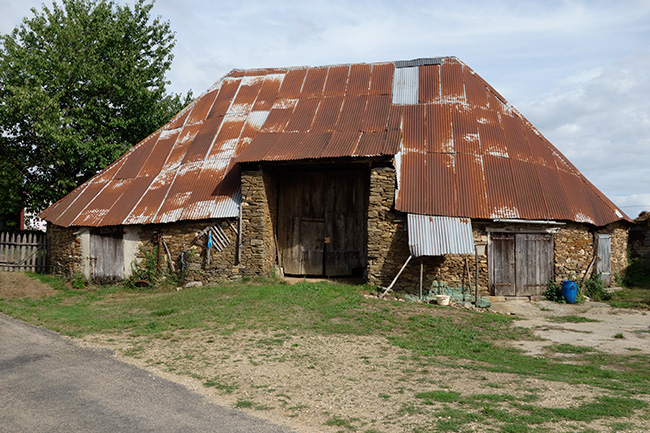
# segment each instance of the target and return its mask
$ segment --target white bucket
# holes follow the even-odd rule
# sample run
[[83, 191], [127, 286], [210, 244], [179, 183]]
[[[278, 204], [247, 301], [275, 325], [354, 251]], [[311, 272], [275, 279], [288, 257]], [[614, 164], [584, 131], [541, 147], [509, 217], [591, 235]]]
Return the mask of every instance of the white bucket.
[[448, 295], [436, 295], [436, 302], [438, 305], [442, 305], [445, 306], [449, 305], [450, 300], [450, 296]]

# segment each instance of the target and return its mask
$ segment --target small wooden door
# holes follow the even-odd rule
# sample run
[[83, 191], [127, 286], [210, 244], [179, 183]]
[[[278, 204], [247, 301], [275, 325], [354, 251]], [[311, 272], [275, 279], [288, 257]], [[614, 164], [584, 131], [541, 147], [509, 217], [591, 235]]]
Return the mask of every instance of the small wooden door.
[[91, 279], [96, 282], [101, 283], [107, 283], [124, 280], [124, 262], [123, 231], [123, 227], [103, 227], [92, 229], [90, 235], [90, 257]]
[[596, 272], [600, 274], [600, 277], [603, 282], [608, 285], [611, 283], [611, 238], [609, 234], [596, 234]]
[[490, 238], [489, 263], [489, 276], [494, 295], [503, 296], [516, 296], [516, 290], [515, 250], [515, 235], [512, 233], [492, 233]]
[[368, 186], [369, 177], [367, 170], [353, 169], [340, 169], [336, 170], [298, 170], [285, 172], [280, 178], [279, 185], [278, 212], [278, 242], [280, 253], [280, 261], [286, 275], [338, 276], [353, 275], [354, 269], [366, 268], [366, 221]]
[[553, 276], [553, 234], [543, 233], [491, 233], [490, 237], [489, 262], [489, 274], [492, 293], [499, 296], [524, 296], [541, 295], [546, 288], [548, 282]]

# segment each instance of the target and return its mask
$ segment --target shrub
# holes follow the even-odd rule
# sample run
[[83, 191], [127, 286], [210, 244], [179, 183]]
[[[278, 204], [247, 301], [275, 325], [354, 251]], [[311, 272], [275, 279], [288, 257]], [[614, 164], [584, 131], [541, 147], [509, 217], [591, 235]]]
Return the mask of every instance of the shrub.
[[548, 300], [555, 302], [562, 303], [566, 303], [561, 293], [561, 285], [551, 279], [547, 284], [547, 290], [543, 292], [543, 296]]
[[601, 279], [601, 273], [592, 273], [589, 279], [585, 280], [580, 290], [583, 295], [587, 296], [591, 299], [597, 301], [606, 301], [611, 299], [612, 295], [605, 290], [603, 281]]
[[650, 265], [637, 258], [630, 258], [628, 262], [628, 266], [625, 272], [625, 275], [623, 279], [623, 283], [625, 286], [650, 287]]

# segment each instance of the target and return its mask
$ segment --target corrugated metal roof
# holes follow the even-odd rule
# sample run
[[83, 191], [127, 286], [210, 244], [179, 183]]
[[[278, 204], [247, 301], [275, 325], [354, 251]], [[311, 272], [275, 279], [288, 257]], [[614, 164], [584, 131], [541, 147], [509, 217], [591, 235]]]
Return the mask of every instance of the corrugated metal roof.
[[148, 223], [237, 216], [240, 199], [240, 162], [281, 161], [347, 157], [394, 157], [398, 180], [395, 208], [406, 213], [481, 219], [506, 218], [572, 220], [600, 226], [627, 217], [595, 187], [513, 107], [469, 67], [452, 56], [396, 62], [309, 67], [233, 70], [165, 125], [126, 153], [123, 157], [42, 213], [44, 219], [61, 226], [80, 225], [93, 226]]
[[437, 256], [449, 254], [474, 254], [474, 246], [471, 222], [469, 218], [456, 218], [413, 214], [409, 213], [407, 217], [408, 237], [408, 241], [410, 252], [414, 257], [425, 256]]

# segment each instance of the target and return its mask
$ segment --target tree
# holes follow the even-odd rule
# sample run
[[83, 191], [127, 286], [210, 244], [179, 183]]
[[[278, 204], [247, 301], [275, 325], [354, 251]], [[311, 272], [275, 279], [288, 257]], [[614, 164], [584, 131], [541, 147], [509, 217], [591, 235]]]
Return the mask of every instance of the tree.
[[133, 7], [119, 5], [110, 0], [62, 0], [60, 5], [54, 4], [39, 11], [32, 9], [33, 17], [27, 18], [9, 34], [0, 36], [0, 148], [3, 158], [12, 157], [11, 164], [3, 164], [0, 175], [20, 176], [15, 179], [1, 179], [0, 185], [10, 184], [14, 186], [0, 191], [0, 203], [11, 202], [11, 208], [26, 206], [29, 210], [40, 211], [104, 168], [127, 150], [166, 122], [191, 100], [191, 95], [167, 95], [165, 75], [171, 64], [175, 37], [168, 23], [149, 16], [154, 3], [137, 0]]

